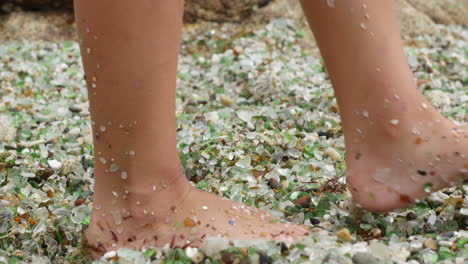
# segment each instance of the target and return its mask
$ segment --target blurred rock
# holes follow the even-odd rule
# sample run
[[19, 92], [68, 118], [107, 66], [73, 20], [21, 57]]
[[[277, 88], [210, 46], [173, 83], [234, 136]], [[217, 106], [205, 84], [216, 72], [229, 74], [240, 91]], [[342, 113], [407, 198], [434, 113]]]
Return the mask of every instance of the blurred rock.
[[14, 139], [16, 135], [16, 129], [12, 123], [11, 122], [9, 117], [5, 115], [0, 115], [0, 142], [6, 142], [10, 141]]

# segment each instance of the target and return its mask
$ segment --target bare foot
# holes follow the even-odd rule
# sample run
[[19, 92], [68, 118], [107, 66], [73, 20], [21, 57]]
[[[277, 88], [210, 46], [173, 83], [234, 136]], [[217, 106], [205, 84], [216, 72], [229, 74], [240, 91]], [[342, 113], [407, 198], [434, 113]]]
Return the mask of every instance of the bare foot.
[[[378, 212], [383, 212], [405, 207], [435, 191], [452, 186], [462, 184], [468, 174], [468, 129], [456, 126], [453, 122], [443, 117], [422, 98], [418, 99], [422, 103], [415, 108], [401, 111], [401, 107], [409, 107], [397, 95], [380, 103], [384, 107], [389, 111], [374, 117], [365, 110], [355, 113], [361, 116], [362, 128], [356, 128], [353, 137], [347, 147], [347, 181], [351, 192], [356, 202], [366, 209]], [[391, 107], [400, 107], [392, 112]]]
[[279, 220], [271, 216], [267, 212], [239, 203], [234, 202], [194, 188], [182, 180], [176, 183], [150, 186], [151, 192], [133, 192], [129, 191], [124, 200], [120, 197], [114, 197], [118, 202], [93, 209], [91, 222], [87, 234], [87, 239], [94, 258], [98, 258], [107, 251], [115, 250], [121, 247], [140, 249], [145, 246], [161, 247], [168, 243], [171, 247], [200, 246], [207, 237], [223, 237], [234, 240], [261, 238], [268, 240], [289, 241], [307, 234], [309, 228], [285, 223], [279, 223]]

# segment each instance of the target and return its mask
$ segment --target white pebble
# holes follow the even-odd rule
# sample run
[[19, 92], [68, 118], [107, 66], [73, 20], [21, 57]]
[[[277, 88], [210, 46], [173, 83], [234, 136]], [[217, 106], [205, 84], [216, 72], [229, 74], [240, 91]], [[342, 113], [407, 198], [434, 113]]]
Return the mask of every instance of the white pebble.
[[324, 153], [332, 159], [332, 160], [337, 161], [341, 160], [342, 158], [341, 156], [334, 148], [330, 147], [326, 149]]
[[70, 129], [68, 133], [71, 136], [77, 136], [81, 133], [81, 129], [77, 127], [73, 127], [75, 128]]
[[102, 259], [107, 260], [113, 258], [117, 255], [116, 251], [108, 251], [110, 252], [106, 252], [102, 257]]
[[60, 169], [62, 165], [59, 161], [55, 160], [49, 160], [48, 162], [49, 166], [53, 169]]

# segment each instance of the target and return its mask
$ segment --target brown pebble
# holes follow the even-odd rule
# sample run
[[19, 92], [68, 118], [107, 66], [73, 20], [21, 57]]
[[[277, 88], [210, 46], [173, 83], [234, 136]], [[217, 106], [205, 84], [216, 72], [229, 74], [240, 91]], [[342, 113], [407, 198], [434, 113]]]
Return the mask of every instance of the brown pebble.
[[406, 219], [409, 221], [411, 221], [417, 219], [417, 217], [416, 213], [412, 212], [410, 212], [406, 215]]
[[374, 238], [380, 238], [382, 234], [381, 230], [379, 228], [375, 228], [370, 231]]
[[234, 102], [233, 100], [225, 95], [221, 95], [220, 97], [220, 101], [222, 105], [227, 106], [231, 106]]
[[51, 176], [54, 174], [54, 170], [52, 168], [48, 168], [48, 167], [43, 170], [38, 171], [36, 172], [36, 176], [40, 177], [42, 180], [46, 180]]
[[222, 262], [225, 264], [233, 264], [235, 261], [235, 256], [232, 254], [228, 252], [224, 252], [221, 254], [222, 258]]
[[275, 179], [274, 178], [270, 178], [268, 182], [268, 186], [269, 184], [270, 188], [275, 189], [279, 189], [279, 182]]
[[353, 238], [350, 233], [348, 229], [346, 228], [344, 228], [340, 230], [336, 233], [336, 236], [340, 239], [344, 239], [342, 240], [348, 241], [348, 242], [353, 240]]
[[85, 201], [86, 200], [82, 198], [77, 198], [79, 199], [76, 199], [74, 204], [76, 205], [74, 206], [79, 206], [83, 204]]
[[294, 200], [294, 204], [296, 204], [302, 206], [304, 208], [309, 208], [310, 206], [311, 200], [311, 196], [309, 195], [305, 195], [301, 197], [295, 201]]
[[427, 238], [423, 243], [423, 247], [426, 248], [433, 249], [431, 250], [437, 251], [438, 247], [436, 242], [435, 240], [431, 238]]

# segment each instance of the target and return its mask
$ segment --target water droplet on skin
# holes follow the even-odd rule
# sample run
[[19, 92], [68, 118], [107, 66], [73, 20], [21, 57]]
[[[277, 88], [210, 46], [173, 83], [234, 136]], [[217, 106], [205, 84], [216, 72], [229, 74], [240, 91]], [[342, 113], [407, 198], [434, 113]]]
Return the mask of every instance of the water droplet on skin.
[[117, 199], [118, 198], [118, 194], [114, 191], [112, 191], [113, 197], [114, 195]]
[[415, 127], [413, 127], [412, 130], [413, 135], [417, 136], [421, 135], [421, 133], [419, 129]]
[[360, 25], [363, 30], [366, 30], [367, 29], [367, 25], [365, 23], [361, 23]]
[[118, 232], [116, 233], [122, 234], [123, 232], [123, 226], [119, 226], [121, 225], [117, 226], [116, 231]]
[[422, 103], [421, 105], [423, 109], [428, 109], [428, 107], [426, 103]]
[[154, 185], [153, 184], [152, 190], [155, 191], [157, 187]]
[[330, 8], [334, 8], [335, 6], [335, 0], [327, 0], [327, 4]]
[[396, 100], [400, 100], [400, 96], [395, 94], [394, 97]]
[[95, 66], [99, 69], [102, 67], [100, 66], [102, 65], [98, 64]]
[[382, 71], [378, 66], [376, 69], [377, 72], [381, 72]]
[[98, 38], [99, 37], [95, 35], [93, 36], [94, 40], [97, 40]]
[[102, 125], [99, 127], [99, 128], [101, 132], [105, 132], [106, 131], [106, 127]]
[[367, 12], [365, 15], [365, 18], [369, 20], [370, 18], [370, 16]]
[[202, 210], [208, 210], [208, 207], [206, 206], [202, 206]]
[[99, 159], [102, 164], [106, 164], [107, 162], [107, 160], [105, 158], [101, 157]]
[[98, 86], [94, 83], [92, 83], [92, 88], [96, 88]]
[[401, 122], [400, 121], [395, 119], [390, 121], [391, 124], [396, 126], [397, 125]]
[[391, 168], [377, 168], [376, 172], [373, 178], [377, 181], [381, 183], [386, 183], [388, 178], [389, 176], [390, 178]]
[[116, 172], [119, 170], [119, 166], [117, 164], [113, 163], [112, 163], [109, 168], [109, 170], [111, 173]]
[[367, 5], [365, 4], [364, 3], [362, 7], [365, 9], [367, 9]]
[[138, 201], [137, 200], [136, 205], [140, 205], [140, 201]]
[[125, 180], [128, 178], [128, 174], [125, 172], [121, 172], [121, 177], [124, 181]]
[[87, 53], [88, 55], [91, 54], [91, 49], [89, 48], [87, 48]]
[[360, 134], [362, 134], [363, 133], [361, 129], [357, 128], [356, 127], [356, 132]]
[[90, 33], [90, 28], [88, 26], [86, 29], [86, 33]]
[[135, 156], [135, 154], [136, 154], [134, 150], [130, 150], [128, 153], [129, 156]]

